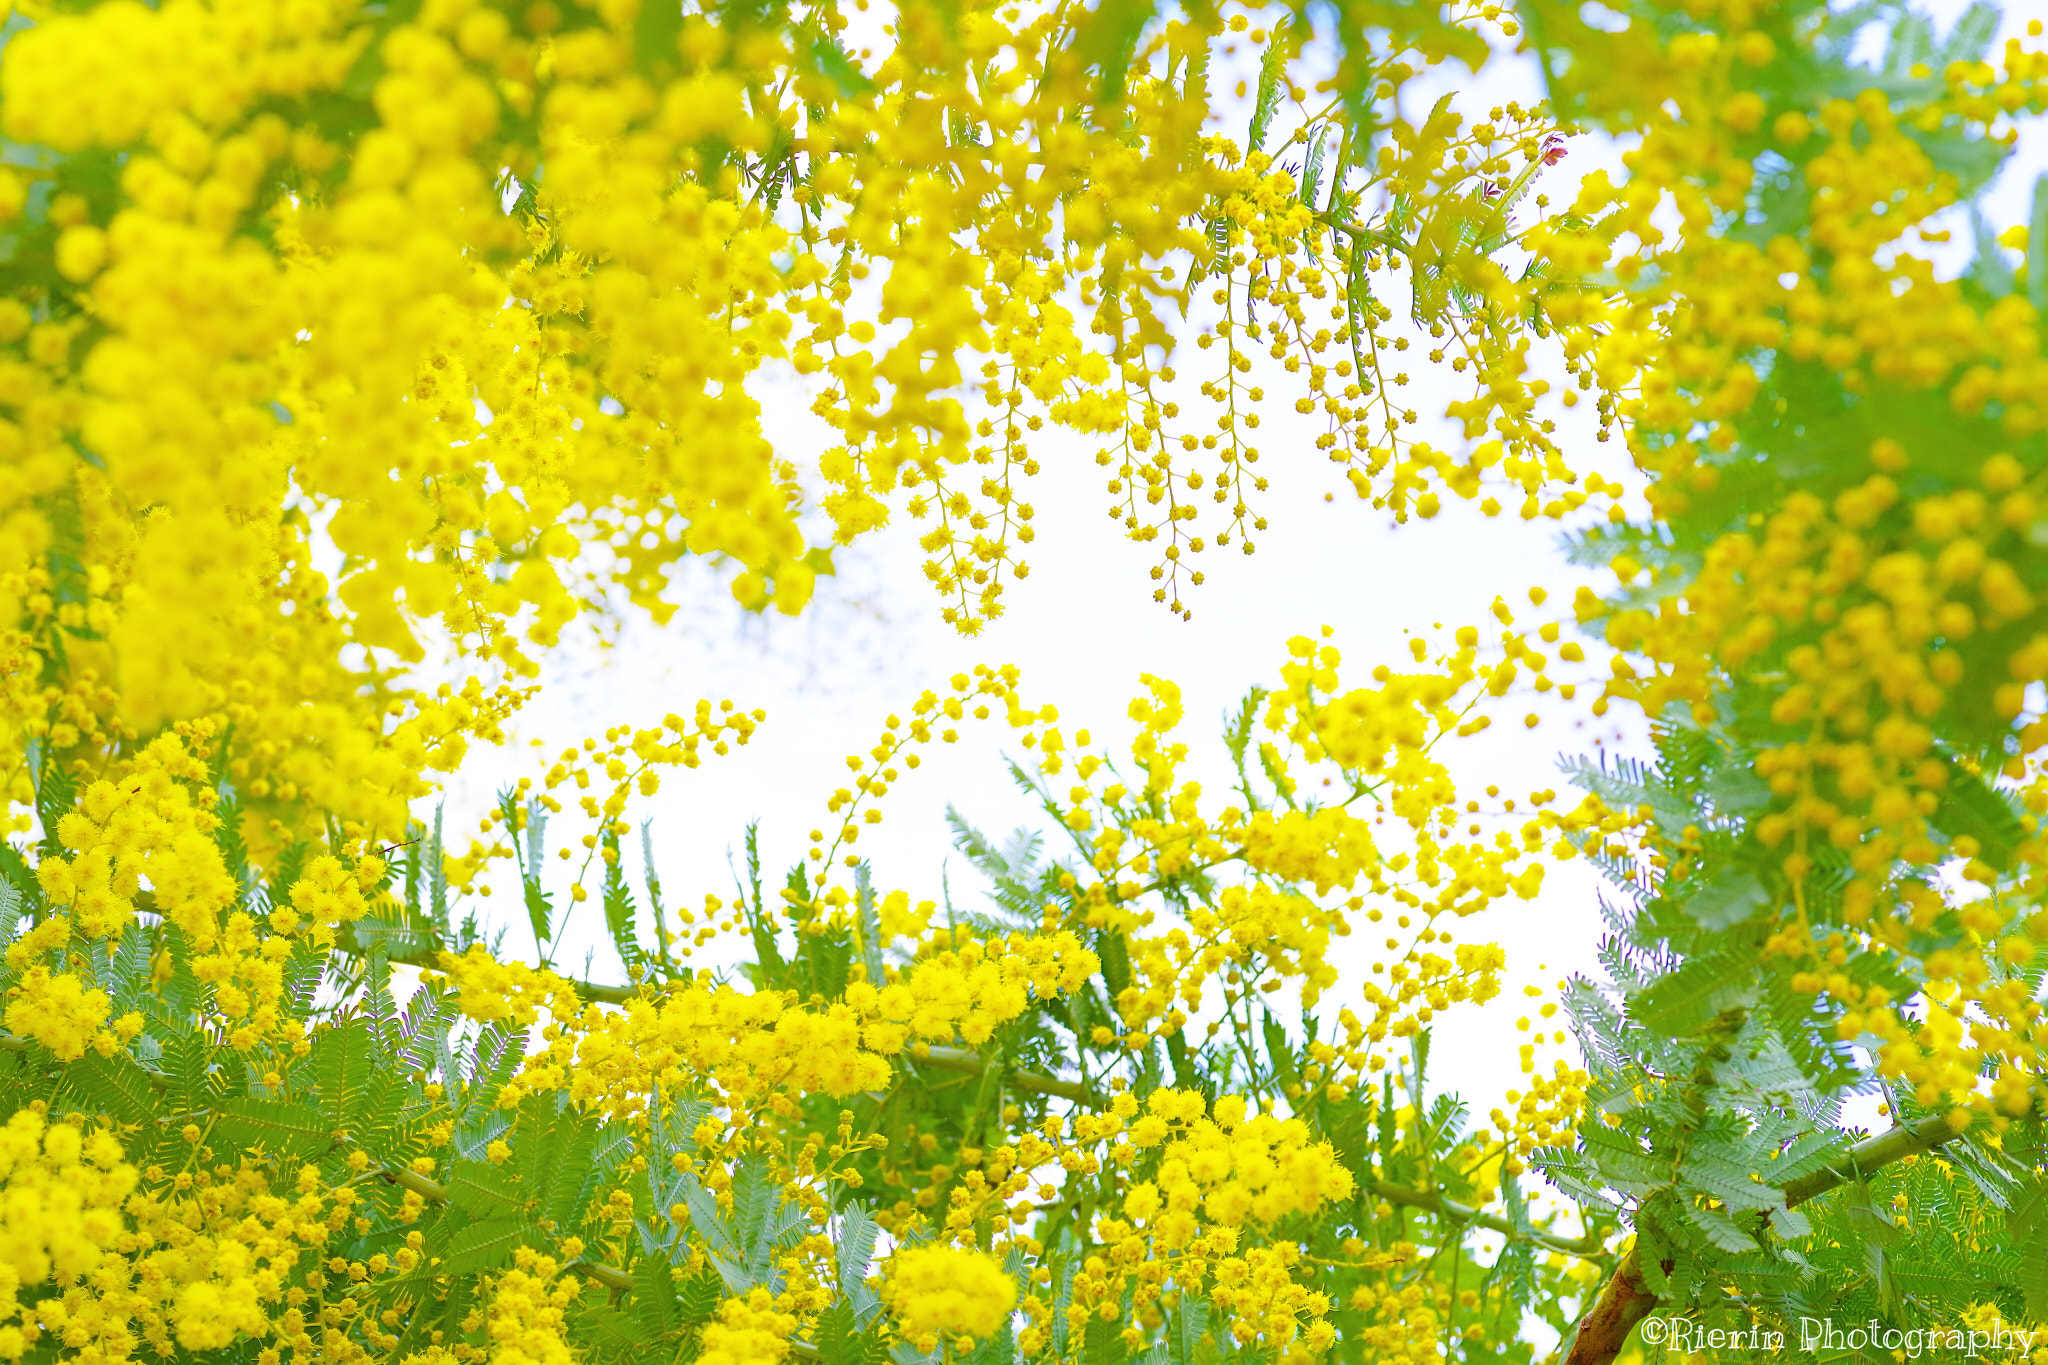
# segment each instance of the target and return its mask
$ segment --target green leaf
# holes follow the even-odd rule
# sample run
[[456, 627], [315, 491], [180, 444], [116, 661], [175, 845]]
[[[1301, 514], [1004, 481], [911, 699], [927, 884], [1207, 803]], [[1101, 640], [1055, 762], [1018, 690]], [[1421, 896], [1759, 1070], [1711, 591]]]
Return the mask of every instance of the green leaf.
[[856, 922], [859, 934], [862, 960], [868, 982], [878, 987], [885, 979], [881, 952], [882, 936], [870, 865], [863, 859], [856, 870]]
[[539, 1152], [521, 1173], [534, 1191], [540, 1217], [560, 1224], [568, 1224], [586, 1201], [595, 1167], [594, 1157], [598, 1133], [597, 1120], [574, 1109], [563, 1109], [545, 1139], [535, 1145]]
[[2020, 844], [2028, 838], [2010, 804], [1979, 775], [1969, 773], [1951, 762], [1949, 783], [1944, 787], [1932, 823], [1951, 838], [1968, 837], [1978, 842], [1978, 858], [2001, 872], [2009, 868]]
[[331, 1126], [348, 1130], [354, 1136], [377, 1125], [375, 1121], [387, 1116], [387, 1101], [394, 1078], [383, 1058], [369, 1020], [354, 1016], [318, 1034], [313, 1043], [311, 1070], [319, 1102]]
[[812, 40], [809, 50], [814, 68], [836, 86], [842, 98], [851, 98], [873, 94], [877, 88], [872, 81], [834, 37], [821, 36]]
[[63, 763], [57, 760], [42, 738], [29, 738], [24, 743], [25, 763], [32, 782], [38, 819], [45, 834], [40, 850], [44, 856], [62, 856], [65, 851], [58, 839], [57, 830], [62, 817], [73, 809], [76, 799], [75, 784]]
[[2007, 1235], [2010, 1245], [2019, 1253], [2020, 1267], [2017, 1282], [2024, 1297], [2028, 1316], [2036, 1321], [2048, 1320], [2048, 1178], [2034, 1178], [2007, 1214]]
[[1198, 1349], [1205, 1336], [1208, 1312], [1206, 1302], [1197, 1295], [1183, 1292], [1170, 1320], [1167, 1343], [1167, 1354], [1169, 1365], [1195, 1365]]
[[446, 1183], [450, 1204], [478, 1218], [500, 1217], [525, 1213], [531, 1196], [523, 1188], [487, 1161], [459, 1159], [451, 1167]]
[[1299, 199], [1305, 205], [1313, 209], [1319, 186], [1328, 140], [1325, 130], [1319, 127], [1312, 133], [1304, 163], [1299, 190]]
[[1739, 867], [1727, 867], [1683, 901], [1684, 912], [1703, 928], [1711, 930], [1724, 930], [1748, 920], [1770, 905], [1771, 898], [1755, 874]]
[[634, 62], [640, 69], [658, 72], [673, 69], [679, 60], [678, 42], [682, 24], [682, 6], [679, 0], [644, 0], [636, 17], [634, 33]]
[[1100, 973], [1112, 1005], [1116, 999], [1131, 983], [1128, 941], [1120, 931], [1106, 929], [1098, 932], [1095, 938], [1095, 946], [1100, 964]]
[[636, 911], [630, 887], [625, 877], [619, 837], [608, 828], [603, 841], [605, 867], [601, 893], [601, 902], [608, 931], [622, 962], [630, 968], [642, 965], [647, 957], [637, 938]]
[[322, 1153], [334, 1143], [333, 1131], [318, 1108], [298, 1103], [243, 1096], [219, 1102], [212, 1130], [212, 1143], [216, 1148], [233, 1147], [263, 1151], [271, 1155], [303, 1157]]
[[123, 1053], [106, 1059], [90, 1051], [67, 1069], [66, 1077], [80, 1097], [108, 1116], [121, 1123], [140, 1124], [150, 1121], [158, 1112], [158, 1098], [152, 1088], [147, 1074]]
[[651, 1255], [642, 1257], [633, 1264], [632, 1310], [642, 1332], [652, 1339], [664, 1336], [677, 1324], [678, 1296], [673, 1269], [666, 1259]]
[[[789, 984], [789, 970], [779, 950], [776, 926], [763, 901], [758, 842], [758, 822], [750, 822], [746, 831], [747, 886], [741, 897], [756, 958], [750, 969], [758, 989], [783, 989]], [[790, 873], [787, 886], [798, 902], [808, 903], [810, 896], [803, 865], [799, 863]]]
[[875, 1294], [865, 1283], [880, 1227], [864, 1206], [850, 1202], [840, 1215], [836, 1256], [839, 1289], [858, 1310], [875, 1302]]
[[2038, 313], [2048, 314], [2048, 173], [2037, 178], [2033, 191], [2028, 240], [2027, 286], [2029, 298]]
[[433, 1269], [438, 1276], [459, 1277], [509, 1264], [517, 1247], [528, 1243], [541, 1244], [540, 1228], [531, 1220], [522, 1216], [504, 1216], [479, 1220], [464, 1227], [454, 1236], [443, 1255], [442, 1263]]
[[1124, 1365], [1130, 1351], [1123, 1338], [1123, 1326], [1121, 1322], [1106, 1322], [1091, 1313], [1084, 1330], [1080, 1359], [1084, 1365]]
[[995, 1334], [978, 1342], [965, 1358], [964, 1365], [1011, 1365], [1017, 1356], [1014, 1334], [1009, 1320], [1005, 1319]]
[[888, 1359], [888, 1352], [882, 1338], [882, 1325], [878, 1322], [862, 1327], [854, 1306], [843, 1299], [832, 1304], [819, 1318], [815, 1330], [815, 1341], [821, 1365], [876, 1365]]
[[2014, 291], [2015, 274], [1989, 223], [1980, 210], [1972, 206], [1971, 225], [1976, 251], [1968, 276], [1992, 298], [2002, 298]]
[[1096, 102], [1103, 107], [1121, 104], [1125, 96], [1131, 61], [1143, 30], [1156, 12], [1155, 0], [1098, 0], [1096, 7], [1081, 19], [1076, 28], [1071, 50], [1082, 59], [1083, 65], [1097, 72]]
[[1274, 1074], [1284, 1084], [1294, 1082], [1299, 1078], [1293, 1046], [1284, 1027], [1270, 1013], [1262, 1011], [1262, 1036]]
[[0, 886], [4, 886], [4, 892], [0, 892], [0, 937], [11, 941], [15, 934], [20, 914], [24, 911], [40, 909], [43, 903], [43, 893], [35, 872], [29, 865], [21, 850], [8, 840], [0, 839]]
[[1939, 53], [1929, 64], [1939, 72], [1956, 62], [1973, 62], [1981, 60], [1997, 32], [2001, 19], [2000, 7], [1978, 0], [1957, 21]]
[[600, 1352], [618, 1352], [630, 1357], [638, 1355], [654, 1344], [659, 1334], [649, 1332], [636, 1316], [602, 1303], [585, 1305], [575, 1316], [576, 1323], [586, 1331]]
[[725, 1296], [724, 1280], [714, 1270], [707, 1268], [684, 1282], [679, 1288], [677, 1295], [677, 1310], [679, 1322], [685, 1325], [695, 1325], [711, 1320]]
[[548, 813], [538, 800], [529, 799], [522, 808], [515, 791], [508, 788], [499, 794], [498, 810], [508, 836], [515, 840], [523, 826], [526, 842], [526, 856], [519, 864], [523, 903], [535, 941], [544, 953], [553, 936], [553, 910], [551, 898], [542, 887], [541, 875], [546, 848], [545, 835]]
[[1263, 57], [1247, 144], [1248, 152], [1261, 152], [1268, 131], [1278, 108], [1280, 89], [1288, 58], [1291, 26], [1283, 22], [1274, 26]]
[[848, 982], [854, 947], [852, 931], [846, 926], [832, 926], [819, 933], [800, 932], [797, 937], [796, 966], [810, 996], [830, 1000], [843, 997]]
[[1692, 1032], [1732, 1006], [1751, 1003], [1757, 990], [1756, 982], [1743, 980], [1731, 955], [1714, 954], [1693, 958], [1629, 999], [1629, 1012], [1636, 1021], [1669, 1037]]

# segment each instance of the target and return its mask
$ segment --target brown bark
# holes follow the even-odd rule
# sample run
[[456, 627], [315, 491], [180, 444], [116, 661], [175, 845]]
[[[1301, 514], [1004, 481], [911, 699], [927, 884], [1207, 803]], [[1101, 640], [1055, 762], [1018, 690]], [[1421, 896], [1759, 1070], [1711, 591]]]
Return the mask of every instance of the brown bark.
[[[1653, 1311], [1659, 1300], [1643, 1286], [1642, 1269], [1637, 1249], [1632, 1247], [1575, 1329], [1560, 1365], [1611, 1365], [1635, 1326]], [[1789, 1183], [1784, 1190], [1787, 1208], [1806, 1202], [1850, 1179], [1866, 1175], [1900, 1159], [1931, 1150], [1956, 1135], [1945, 1116], [1934, 1116], [1910, 1125], [1903, 1125], [1851, 1147], [1844, 1162]], [[1667, 1276], [1673, 1268], [1672, 1261], [1660, 1263]]]
[[[1564, 1358], [1564, 1365], [1606, 1365], [1613, 1360], [1635, 1326], [1656, 1307], [1657, 1297], [1644, 1287], [1638, 1249], [1631, 1248], [1578, 1324]], [[1668, 1261], [1663, 1266], [1667, 1274], [1671, 1267]]]

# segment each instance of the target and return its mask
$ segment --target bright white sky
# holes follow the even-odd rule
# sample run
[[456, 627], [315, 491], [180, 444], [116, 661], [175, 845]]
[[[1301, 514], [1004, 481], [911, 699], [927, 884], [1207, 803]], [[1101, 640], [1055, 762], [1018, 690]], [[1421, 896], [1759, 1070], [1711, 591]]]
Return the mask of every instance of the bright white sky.
[[[1331, 625], [1357, 682], [1378, 662], [1404, 662], [1404, 632], [1487, 622], [1496, 593], [1525, 608], [1527, 587], [1545, 585], [1560, 616], [1582, 576], [1562, 561], [1557, 523], [1484, 518], [1465, 504], [1399, 528], [1357, 500], [1305, 438], [1291, 445], [1270, 418], [1259, 469], [1273, 480], [1257, 555], [1205, 555], [1209, 582], [1188, 596], [1194, 620], [1183, 623], [1150, 601], [1150, 549], [1124, 542], [1108, 516], [1092, 442], [1042, 432], [1043, 473], [1025, 495], [1040, 510], [1030, 578], [1010, 590], [1008, 615], [978, 638], [962, 639], [942, 623], [906, 519], [840, 556], [841, 571], [804, 618], [750, 617], [729, 602], [719, 576], [699, 565], [680, 577], [689, 602], [664, 630], [639, 622], [616, 648], [562, 651], [542, 700], [518, 721], [521, 742], [542, 741], [548, 754], [617, 723], [650, 724], [705, 697], [766, 709], [769, 719], [748, 748], [668, 781], [651, 804], [660, 875], [671, 904], [733, 891], [730, 871], [748, 820], [758, 819], [771, 885], [803, 854], [829, 794], [848, 780], [843, 757], [873, 745], [884, 716], [975, 663], [1018, 663], [1027, 702], [1057, 704], [1064, 723], [1119, 746], [1133, 730], [1125, 710], [1146, 671], [1182, 685], [1200, 776], [1222, 788], [1221, 717], [1249, 686], [1275, 680], [1287, 637]], [[1461, 939], [1499, 942], [1509, 953], [1509, 989], [1490, 1006], [1457, 1008], [1436, 1024], [1433, 1080], [1462, 1092], [1482, 1115], [1519, 1081], [1513, 1020], [1528, 1008], [1519, 987], [1596, 969], [1598, 878], [1579, 863], [1555, 870], [1535, 902], [1512, 901], [1459, 926]], [[1043, 819], [1011, 786], [999, 759], [1010, 739], [993, 724], [964, 729], [961, 744], [927, 748], [925, 766], [890, 793], [884, 823], [861, 837], [880, 886], [936, 899], [947, 874], [956, 900], [972, 901], [979, 882], [951, 848], [943, 815], [949, 802], [991, 835]], [[1557, 754], [1640, 742], [1549, 697], [1534, 732], [1509, 722], [1526, 707], [1500, 708], [1493, 731], [1459, 750], [1454, 767], [1473, 795], [1491, 781], [1512, 797], [1561, 783]], [[541, 767], [518, 752], [475, 755], [451, 796], [451, 842], [456, 848], [500, 781]], [[1618, 164], [1616, 148], [1583, 137], [1538, 188], [1567, 203], [1587, 170]], [[617, 979], [594, 900], [558, 963]], [[1570, 430], [1567, 451], [1578, 470], [1630, 481], [1618, 443], [1595, 444], [1589, 429]], [[1509, 65], [1471, 84], [1472, 108], [1536, 96], [1525, 68]], [[2000, 196], [2003, 221], [2022, 221], [2033, 174], [2008, 174]], [[1433, 388], [1418, 356], [1413, 404], [1427, 418], [1457, 392]], [[779, 438], [801, 453], [815, 437], [776, 403]], [[1277, 412], [1297, 395], [1277, 366], [1263, 381]], [[1355, 974], [1323, 1008], [1357, 999]], [[513, 928], [506, 950], [530, 948], [524, 927]], [[517, 916], [516, 901], [499, 893], [497, 912]]]

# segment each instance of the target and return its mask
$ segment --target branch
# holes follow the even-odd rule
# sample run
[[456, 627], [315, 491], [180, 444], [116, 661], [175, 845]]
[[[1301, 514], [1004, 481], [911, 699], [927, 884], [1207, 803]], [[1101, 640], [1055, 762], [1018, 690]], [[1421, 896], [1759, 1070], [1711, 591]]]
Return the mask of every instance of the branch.
[[1405, 255], [1412, 254], [1408, 243], [1393, 234], [1383, 233], [1345, 220], [1334, 213], [1328, 211], [1312, 214], [1316, 222], [1366, 244], [1398, 252]]
[[1602, 1239], [1589, 1233], [1578, 1239], [1567, 1239], [1541, 1230], [1520, 1228], [1507, 1220], [1447, 1199], [1437, 1192], [1406, 1187], [1383, 1180], [1373, 1180], [1369, 1187], [1376, 1196], [1389, 1202], [1428, 1211], [1453, 1222], [1486, 1228], [1512, 1238], [1526, 1238], [1561, 1252], [1582, 1257], [1594, 1257], [1606, 1251]]
[[[1611, 1365], [1633, 1328], [1654, 1309], [1659, 1299], [1644, 1287], [1638, 1242], [1631, 1248], [1577, 1327], [1562, 1365]], [[1782, 1188], [1788, 1209], [1811, 1200], [1852, 1179], [1861, 1178], [1899, 1160], [1929, 1151], [1957, 1136], [1957, 1131], [1943, 1114], [1901, 1126], [1852, 1146], [1842, 1162], [1790, 1182]], [[1674, 1263], [1664, 1260], [1660, 1267], [1668, 1276]]]
[[[1003, 1083], [1016, 1090], [1066, 1099], [1093, 1108], [1103, 1108], [1103, 1101], [1080, 1083], [1026, 1071], [1011, 1071], [1005, 1075]], [[931, 1067], [977, 1077], [986, 1074], [988, 1064], [974, 1052], [948, 1047], [931, 1046], [923, 1057], [916, 1059]]]
[[[632, 1000], [653, 983], [637, 986], [613, 986], [562, 976], [580, 1000], [586, 1003], [605, 1003], [620, 1004]], [[439, 946], [422, 949], [396, 950], [390, 941], [384, 944], [387, 962], [433, 971], [445, 971], [441, 959], [446, 950]], [[335, 950], [357, 957], [367, 956], [370, 950], [361, 940], [354, 923], [342, 925], [334, 944]], [[409, 938], [418, 931], [404, 931]]]
[[1852, 1179], [1858, 1178], [1909, 1156], [1918, 1155], [1942, 1145], [1958, 1134], [1945, 1115], [1937, 1115], [1894, 1128], [1883, 1134], [1853, 1146], [1846, 1155], [1844, 1162], [1790, 1182], [1784, 1188], [1787, 1206], [1792, 1207], [1811, 1200]]

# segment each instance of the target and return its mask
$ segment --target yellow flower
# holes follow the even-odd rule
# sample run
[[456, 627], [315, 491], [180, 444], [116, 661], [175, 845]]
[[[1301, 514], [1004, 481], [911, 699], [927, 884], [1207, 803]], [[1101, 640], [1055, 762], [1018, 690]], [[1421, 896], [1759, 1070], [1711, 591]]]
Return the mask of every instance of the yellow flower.
[[998, 1332], [1017, 1301], [1016, 1285], [993, 1258], [980, 1251], [943, 1246], [905, 1248], [891, 1260], [886, 1279], [886, 1297], [906, 1339], [915, 1341], [932, 1334], [986, 1338]]

